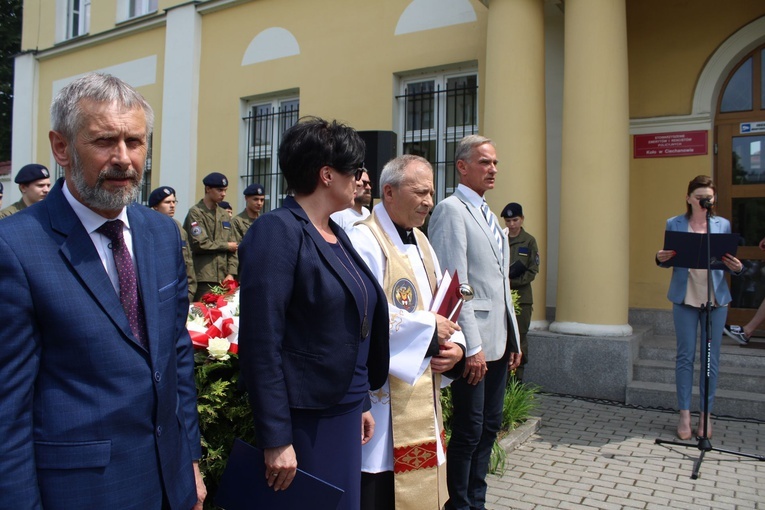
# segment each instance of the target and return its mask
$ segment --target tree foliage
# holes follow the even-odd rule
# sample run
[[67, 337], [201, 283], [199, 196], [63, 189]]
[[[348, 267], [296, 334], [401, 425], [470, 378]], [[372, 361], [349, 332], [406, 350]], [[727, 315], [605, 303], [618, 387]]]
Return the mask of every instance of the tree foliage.
[[0, 161], [10, 160], [11, 152], [12, 117], [13, 103], [14, 61], [14, 56], [19, 53], [21, 43], [22, 9], [23, 0], [0, 0]]

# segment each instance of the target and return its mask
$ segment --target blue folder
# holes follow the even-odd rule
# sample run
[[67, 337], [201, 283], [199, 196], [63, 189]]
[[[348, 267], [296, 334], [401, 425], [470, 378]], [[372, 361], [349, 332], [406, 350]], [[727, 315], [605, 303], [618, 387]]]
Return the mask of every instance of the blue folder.
[[[707, 234], [673, 231], [665, 231], [664, 250], [674, 250], [677, 254], [663, 265], [685, 268], [707, 269]], [[741, 236], [735, 233], [727, 234], [713, 232], [710, 236], [711, 242], [711, 270], [727, 269], [722, 260], [723, 255], [729, 253], [735, 257]]]
[[267, 485], [263, 451], [236, 438], [214, 500], [217, 505], [225, 510], [266, 510], [270, 509], [289, 510], [303, 510], [307, 508], [314, 510], [336, 510], [345, 491], [298, 468], [296, 475], [288, 489], [280, 491], [275, 491]]

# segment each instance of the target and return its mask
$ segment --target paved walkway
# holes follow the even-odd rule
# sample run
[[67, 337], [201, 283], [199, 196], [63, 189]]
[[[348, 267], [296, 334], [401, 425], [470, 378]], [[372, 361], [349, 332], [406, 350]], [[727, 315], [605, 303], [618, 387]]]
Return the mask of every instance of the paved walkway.
[[[697, 481], [690, 478], [694, 462], [700, 454], [699, 449], [655, 444], [655, 439], [673, 440], [677, 419], [674, 412], [634, 409], [615, 404], [595, 402], [560, 396], [540, 395], [540, 407], [533, 413], [541, 418], [540, 427], [531, 437], [507, 456], [506, 469], [502, 476], [490, 476], [487, 508], [491, 510], [564, 508], [569, 509], [601, 508], [606, 509], [634, 508], [657, 509], [671, 508], [706, 509], [765, 509], [765, 462], [717, 452], [706, 452]], [[716, 418], [712, 442], [713, 447], [765, 456], [765, 424]]]

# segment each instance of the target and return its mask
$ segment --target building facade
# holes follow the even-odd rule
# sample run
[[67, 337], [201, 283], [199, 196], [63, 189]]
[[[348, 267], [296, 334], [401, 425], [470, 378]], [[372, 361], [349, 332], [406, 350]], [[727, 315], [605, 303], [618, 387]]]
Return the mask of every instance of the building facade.
[[[242, 190], [253, 181], [266, 186], [266, 210], [278, 206], [286, 191], [275, 161], [280, 133], [304, 114], [343, 120], [360, 131], [395, 133], [395, 153], [421, 153], [435, 164], [438, 200], [449, 195], [455, 186], [453, 143], [466, 134], [479, 133], [495, 140], [501, 165], [496, 188], [486, 198], [497, 214], [510, 200], [523, 203], [526, 229], [537, 238], [543, 263], [534, 285], [535, 307], [533, 326], [566, 335], [630, 336], [630, 310], [669, 310], [666, 295], [669, 273], [654, 266], [654, 254], [662, 245], [665, 219], [684, 211], [686, 183], [698, 174], [713, 174], [719, 188], [719, 210], [745, 238], [739, 254], [751, 268], [746, 277], [733, 282], [732, 322], [742, 322], [764, 296], [763, 256], [756, 246], [765, 233], [765, 171], [759, 158], [765, 137], [765, 4], [760, 0], [274, 0], [28, 0], [24, 2], [22, 51], [16, 58], [13, 155], [13, 172], [32, 160], [55, 167], [48, 145], [49, 103], [59, 89], [83, 73], [100, 70], [117, 75], [137, 87], [157, 111], [146, 190], [165, 183], [177, 189], [181, 213], [202, 196], [201, 176], [216, 170], [230, 177], [229, 196], [243, 208]], [[7, 203], [14, 201], [12, 186], [6, 186]]]

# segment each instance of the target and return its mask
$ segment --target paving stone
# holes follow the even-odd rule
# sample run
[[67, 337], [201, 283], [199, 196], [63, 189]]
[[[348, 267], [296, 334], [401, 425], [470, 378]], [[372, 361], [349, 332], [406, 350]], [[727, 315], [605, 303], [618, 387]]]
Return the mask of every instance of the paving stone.
[[613, 496], [609, 496], [606, 501], [610, 503], [615, 503], [620, 505], [624, 508], [637, 508], [642, 509], [646, 507], [646, 503], [640, 501], [627, 498], [621, 498]]
[[[765, 462], [714, 451], [706, 452], [697, 481], [690, 478], [693, 466], [700, 453], [697, 448], [654, 443], [657, 438], [673, 439], [676, 417], [674, 412], [632, 408], [620, 404], [544, 394], [539, 396], [536, 414], [540, 419], [535, 432], [524, 443], [509, 450], [504, 475], [489, 477], [488, 506], [489, 510], [556, 508], [560, 509], [619, 508], [655, 509], [676, 508], [711, 509], [765, 509]], [[765, 456], [765, 423], [715, 418], [713, 447]]]

